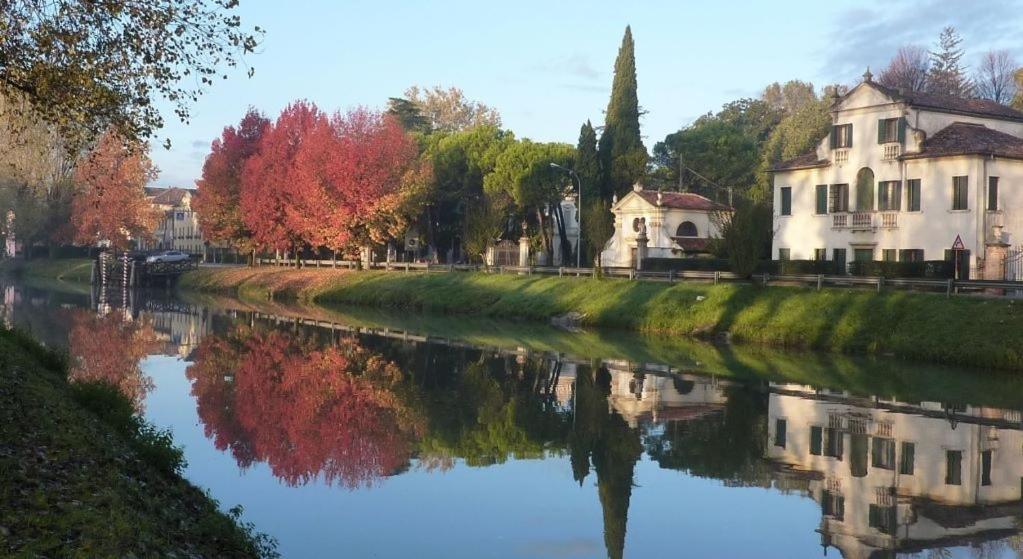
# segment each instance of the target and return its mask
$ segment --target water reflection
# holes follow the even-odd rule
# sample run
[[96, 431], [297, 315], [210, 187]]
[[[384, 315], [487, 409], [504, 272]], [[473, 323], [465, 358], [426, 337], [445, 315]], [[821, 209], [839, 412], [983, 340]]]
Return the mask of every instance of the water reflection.
[[[895, 365], [903, 374], [878, 377], [878, 396], [862, 390], [869, 376], [852, 369], [799, 369], [783, 359], [764, 362], [780, 373], [770, 376], [711, 374], [695, 365], [720, 351], [718, 362], [738, 361], [737, 348], [697, 348], [684, 365], [535, 351], [513, 344], [486, 347], [385, 327], [352, 326], [321, 319], [310, 321], [267, 313], [187, 304], [177, 300], [142, 297], [124, 304], [88, 305], [86, 296], [5, 288], [0, 316], [54, 341], [60, 327], [82, 374], [112, 379], [141, 402], [149, 388], [139, 362], [153, 352], [180, 357], [189, 362], [185, 372], [204, 433], [215, 448], [230, 454], [242, 470], [262, 463], [287, 486], [332, 485], [352, 491], [374, 491], [390, 477], [412, 472], [443, 472], [461, 465], [494, 470], [511, 460], [559, 460], [578, 485], [595, 484], [606, 556], [620, 559], [634, 546], [629, 518], [634, 493], [660, 491], [637, 483], [638, 468], [645, 462], [695, 478], [715, 480], [729, 488], [754, 487], [818, 503], [819, 524], [804, 529], [817, 532], [822, 554], [831, 548], [847, 559], [903, 555], [1000, 557], [1018, 555], [1023, 498], [1023, 421], [1018, 407], [991, 404], [1016, 401], [1000, 381]], [[686, 547], [670, 536], [657, 548], [666, 553]], [[744, 506], [758, 508], [756, 495], [741, 497]]]

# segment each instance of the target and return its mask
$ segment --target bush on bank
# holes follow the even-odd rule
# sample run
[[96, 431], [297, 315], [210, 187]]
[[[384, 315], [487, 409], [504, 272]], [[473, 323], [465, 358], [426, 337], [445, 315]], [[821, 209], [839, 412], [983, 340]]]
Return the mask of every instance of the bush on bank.
[[183, 276], [181, 288], [233, 292], [249, 297], [307, 300], [454, 314], [473, 314], [498, 318], [545, 320], [577, 312], [583, 325], [702, 337], [728, 335], [732, 340], [776, 346], [853, 353], [864, 352], [959, 365], [1005, 369], [1023, 369], [1023, 314], [1012, 300], [969, 297], [947, 298], [943, 295], [895, 291], [878, 294], [871, 290], [841, 289], [814, 290], [795, 287], [760, 287], [747, 284], [719, 284], [631, 282], [623, 280], [455, 273], [419, 274], [372, 272], [323, 274], [315, 270], [256, 269], [243, 270], [200, 270]]
[[75, 385], [67, 383], [65, 359], [21, 333], [0, 329], [0, 493], [0, 555], [24, 557], [276, 557], [275, 542], [254, 532], [252, 525], [240, 522], [237, 511], [219, 512], [217, 503], [179, 476], [184, 460], [167, 433], [155, 428], [136, 415], [129, 400], [115, 389], [102, 385]]

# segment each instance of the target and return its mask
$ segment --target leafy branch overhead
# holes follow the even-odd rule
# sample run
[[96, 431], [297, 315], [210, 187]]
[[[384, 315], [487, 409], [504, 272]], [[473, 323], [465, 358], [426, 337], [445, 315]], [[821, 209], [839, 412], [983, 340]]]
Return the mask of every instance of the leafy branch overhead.
[[154, 102], [158, 96], [172, 103], [175, 115], [186, 124], [190, 118], [190, 107], [215, 80], [227, 78], [226, 70], [241, 65], [246, 54], [254, 52], [263, 33], [259, 26], [246, 30], [235, 12], [239, 0], [113, 0], [101, 2], [66, 0], [3, 0], [0, 18], [0, 94], [26, 97], [40, 116], [74, 144], [88, 143], [112, 126], [118, 135], [130, 141], [152, 137], [164, 122]]

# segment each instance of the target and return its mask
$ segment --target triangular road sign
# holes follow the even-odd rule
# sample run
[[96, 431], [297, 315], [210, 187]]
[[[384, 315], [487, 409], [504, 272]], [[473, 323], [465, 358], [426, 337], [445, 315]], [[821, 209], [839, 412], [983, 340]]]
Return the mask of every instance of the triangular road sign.
[[960, 235], [957, 234], [957, 235], [954, 242], [952, 246], [952, 250], [965, 250], [965, 247]]

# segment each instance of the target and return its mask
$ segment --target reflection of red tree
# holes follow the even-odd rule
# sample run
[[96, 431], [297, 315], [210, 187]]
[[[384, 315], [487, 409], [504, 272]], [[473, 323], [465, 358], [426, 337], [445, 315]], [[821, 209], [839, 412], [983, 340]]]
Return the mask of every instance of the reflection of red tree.
[[415, 436], [421, 431], [411, 412], [390, 389], [401, 377], [396, 365], [368, 352], [353, 340], [342, 341], [341, 345], [319, 349], [313, 344], [282, 332], [252, 334], [241, 330], [228, 337], [207, 337], [198, 348], [188, 374], [206, 432], [220, 450], [230, 449], [243, 468], [255, 461], [266, 461], [276, 476], [293, 485], [306, 483], [321, 474], [327, 483], [340, 483], [351, 488], [370, 484], [377, 478], [399, 470], [408, 464]]
[[131, 399], [137, 410], [141, 410], [145, 396], [153, 387], [153, 380], [144, 374], [140, 367], [140, 361], [156, 349], [156, 334], [148, 320], [126, 321], [120, 313], [111, 313], [102, 317], [84, 309], [75, 309], [70, 316], [71, 325], [68, 345], [72, 360], [69, 377], [73, 381], [107, 382], [119, 388], [124, 395]]

